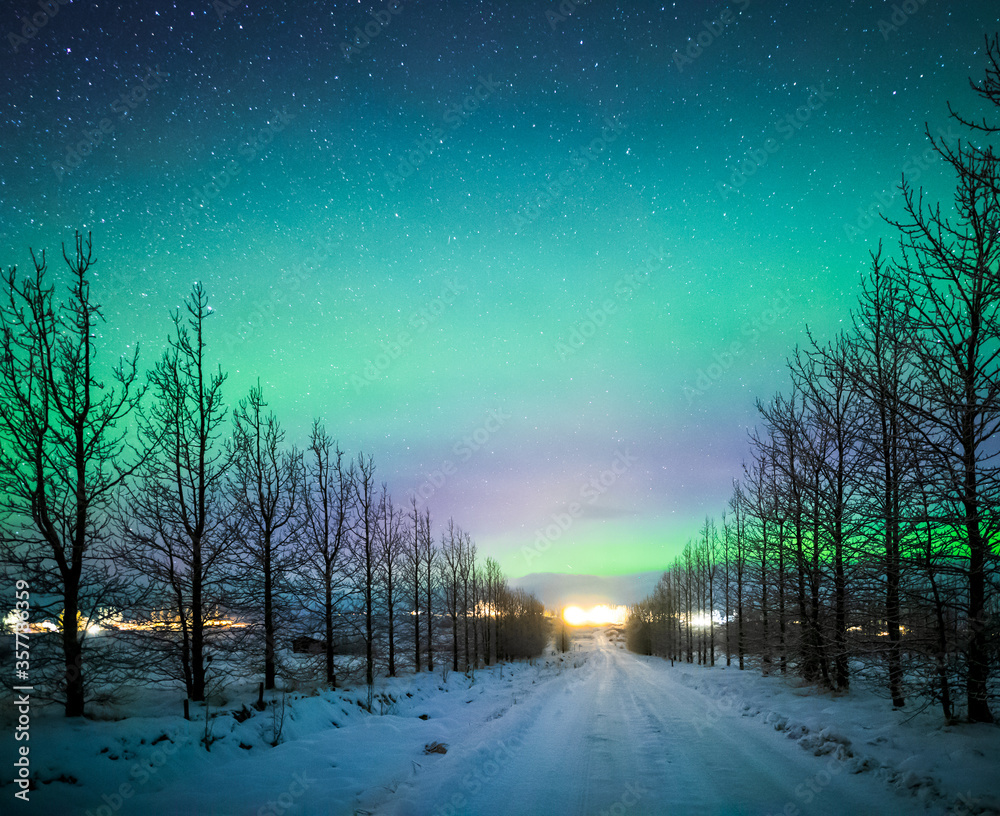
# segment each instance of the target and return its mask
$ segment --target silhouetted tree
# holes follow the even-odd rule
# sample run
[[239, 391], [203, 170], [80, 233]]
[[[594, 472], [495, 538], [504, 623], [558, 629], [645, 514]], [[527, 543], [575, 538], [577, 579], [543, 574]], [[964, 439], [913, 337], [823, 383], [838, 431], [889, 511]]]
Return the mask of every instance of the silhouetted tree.
[[817, 494], [818, 505], [815, 509], [821, 521], [821, 533], [829, 543], [831, 550], [834, 603], [833, 638], [834, 680], [837, 689], [846, 689], [849, 684], [847, 577], [850, 543], [859, 531], [859, 519], [852, 505], [857, 499], [862, 479], [860, 474], [867, 466], [867, 448], [869, 444], [869, 411], [862, 404], [854, 383], [848, 373], [848, 341], [842, 335], [835, 344], [822, 347], [817, 345], [808, 353], [796, 356], [790, 363], [796, 386], [805, 401], [806, 421], [815, 427], [814, 439], [826, 441], [826, 445], [816, 460], [820, 467], [820, 489]]
[[493, 558], [487, 558], [485, 562], [483, 582], [483, 596], [486, 618], [484, 632], [484, 662], [488, 666], [498, 658], [497, 647], [498, 608], [500, 595], [505, 586], [505, 580], [499, 564]]
[[901, 600], [904, 488], [913, 455], [906, 430], [908, 419], [904, 404], [904, 391], [913, 366], [903, 341], [899, 285], [885, 265], [881, 243], [871, 257], [870, 272], [863, 281], [859, 310], [854, 319], [855, 329], [845, 361], [849, 375], [873, 413], [868, 435], [869, 469], [865, 488], [871, 517], [865, 537], [882, 540], [880, 573], [884, 581], [885, 622], [888, 639], [886, 654], [889, 692], [895, 707], [904, 706], [902, 655], [902, 613]]
[[[990, 672], [988, 562], [996, 529], [995, 509], [999, 503], [995, 435], [1000, 425], [1000, 163], [991, 145], [980, 147], [968, 140], [952, 146], [927, 134], [933, 147], [955, 174], [956, 186], [951, 216], [938, 205], [925, 204], [922, 190], [916, 190], [904, 176], [901, 186], [905, 211], [904, 220], [891, 222], [900, 232], [900, 257], [896, 261], [905, 341], [920, 373], [915, 397], [907, 400], [907, 411], [918, 419], [921, 443], [933, 452], [940, 466], [931, 483], [951, 522], [961, 531], [967, 584], [966, 621], [969, 633], [966, 651], [968, 718], [974, 722], [994, 722], [987, 691]], [[984, 100], [996, 106], [1000, 97], [1000, 78], [997, 71], [1000, 43], [996, 35], [986, 43], [990, 64], [984, 84], [973, 86]], [[981, 135], [1000, 133], [1000, 126], [966, 120], [952, 112], [956, 119]]]
[[407, 532], [402, 510], [395, 508], [391, 497], [388, 493], [387, 486], [383, 483], [378, 503], [378, 522], [376, 531], [378, 563], [381, 579], [386, 618], [388, 646], [388, 673], [390, 677], [396, 676], [396, 618], [400, 601], [400, 587], [403, 569], [404, 549], [404, 538]]
[[[157, 589], [158, 606], [150, 611], [169, 628], [161, 634], [148, 633], [149, 647], [173, 662], [184, 682], [189, 700], [204, 701], [209, 678], [207, 626], [226, 607], [225, 562], [232, 545], [226, 478], [232, 463], [231, 451], [225, 443], [226, 410], [221, 392], [227, 376], [219, 368], [212, 373], [206, 354], [205, 323], [212, 313], [204, 287], [196, 282], [184, 307], [186, 319], [179, 310], [173, 314], [174, 332], [167, 349], [148, 378], [155, 401], [140, 423], [140, 434], [152, 452], [129, 485], [128, 497], [122, 511], [124, 521], [119, 558]], [[180, 642], [169, 629], [176, 625], [181, 629]]]
[[287, 580], [295, 564], [293, 549], [287, 545], [287, 533], [293, 532], [298, 520], [298, 506], [302, 489], [302, 456], [294, 450], [281, 449], [285, 434], [273, 412], [264, 413], [267, 407], [259, 382], [234, 412], [233, 465], [230, 474], [230, 489], [234, 512], [231, 523], [236, 542], [234, 572], [231, 581], [233, 602], [253, 617], [260, 613], [263, 631], [265, 689], [275, 689], [276, 669], [276, 619], [279, 606], [288, 606], [281, 599], [289, 597]]
[[[50, 691], [63, 699], [66, 717], [83, 716], [86, 693], [84, 647], [87, 627], [125, 602], [133, 587], [108, 563], [109, 516], [120, 486], [141, 460], [137, 456], [127, 463], [128, 446], [122, 425], [137, 407], [144, 390], [136, 384], [136, 355], [121, 358], [112, 370], [99, 357], [103, 315], [91, 292], [90, 269], [96, 262], [89, 233], [86, 240], [77, 232], [73, 253], [61, 252], [69, 270], [67, 300], [58, 303], [54, 285], [49, 283], [44, 251], [39, 259], [32, 251], [33, 273], [19, 278], [15, 267], [4, 275], [6, 295], [0, 307], [0, 537], [3, 562], [21, 579], [29, 582], [33, 608], [61, 618], [61, 667]], [[51, 610], [45, 610], [46, 597], [55, 599]], [[109, 375], [118, 387], [104, 385]]]
[[421, 547], [423, 555], [424, 583], [426, 608], [427, 645], [427, 663], [429, 673], [434, 671], [434, 603], [436, 592], [436, 586], [435, 581], [439, 551], [435, 548], [431, 528], [430, 513], [429, 509], [425, 509], [424, 522], [421, 535], [422, 539]]
[[313, 425], [305, 461], [304, 511], [305, 519], [302, 537], [304, 574], [300, 577], [298, 594], [309, 610], [317, 608], [324, 635], [324, 661], [325, 679], [333, 688], [336, 684], [334, 657], [336, 653], [335, 621], [342, 603], [350, 592], [347, 558], [350, 538], [353, 534], [356, 472], [352, 464], [345, 466], [343, 452], [316, 419]]
[[353, 544], [357, 588], [362, 598], [364, 621], [363, 635], [366, 651], [366, 682], [369, 692], [369, 706], [373, 695], [375, 630], [374, 622], [376, 586], [378, 575], [378, 558], [376, 546], [376, 529], [378, 521], [378, 499], [375, 493], [375, 467], [372, 457], [358, 454], [353, 487], [357, 521]]
[[440, 580], [444, 595], [446, 610], [450, 620], [452, 633], [452, 670], [458, 672], [459, 638], [458, 620], [461, 608], [462, 565], [463, 559], [463, 531], [455, 524], [453, 519], [449, 519], [448, 526], [443, 538], [439, 566]]

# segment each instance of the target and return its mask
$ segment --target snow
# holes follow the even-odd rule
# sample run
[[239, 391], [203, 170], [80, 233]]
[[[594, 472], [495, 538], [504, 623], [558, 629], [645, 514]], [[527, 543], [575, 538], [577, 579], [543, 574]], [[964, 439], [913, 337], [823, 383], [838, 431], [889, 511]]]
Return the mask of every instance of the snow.
[[[33, 711], [31, 766], [41, 782], [26, 809], [14, 810], [5, 801], [13, 797], [7, 753], [3, 757], [3, 813], [160, 816], [164, 814], [248, 816], [375, 814], [382, 816], [457, 816], [461, 814], [703, 814], [1000, 813], [1000, 785], [995, 770], [1000, 750], [1000, 727], [943, 725], [938, 711], [893, 711], [886, 700], [859, 689], [836, 698], [782, 678], [724, 667], [701, 667], [628, 654], [613, 630], [576, 632], [570, 653], [477, 671], [474, 677], [444, 672], [379, 680], [373, 715], [364, 710], [366, 688], [287, 693], [282, 721], [280, 697], [262, 713], [250, 707], [255, 698], [250, 682], [209, 711], [210, 751], [204, 750], [204, 709], [185, 721], [176, 692], [148, 691], [120, 708], [126, 719], [66, 723], [54, 709]], [[446, 746], [446, 753], [426, 752], [434, 742]]]

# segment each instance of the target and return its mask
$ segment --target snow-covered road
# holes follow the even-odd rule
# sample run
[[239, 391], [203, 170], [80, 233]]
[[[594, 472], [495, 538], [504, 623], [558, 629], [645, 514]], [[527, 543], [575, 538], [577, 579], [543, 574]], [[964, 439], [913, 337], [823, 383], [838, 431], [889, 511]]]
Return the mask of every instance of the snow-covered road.
[[[169, 700], [169, 714], [67, 724], [56, 712], [32, 724], [32, 753], [42, 783], [33, 792], [29, 813], [58, 816], [503, 816], [687, 814], [772, 814], [784, 816], [936, 813], [1000, 813], [1000, 809], [966, 808], [959, 794], [969, 791], [971, 802], [993, 801], [996, 735], [992, 727], [944, 728], [935, 722], [905, 727], [882, 700], [854, 702], [872, 717], [838, 724], [846, 702], [749, 671], [681, 665], [628, 653], [603, 630], [575, 632], [570, 653], [476, 671], [475, 678], [443, 669], [378, 680], [376, 714], [366, 712], [364, 685], [317, 693], [288, 693], [287, 711], [276, 702], [263, 713], [240, 707], [250, 685], [205, 721], [183, 719]], [[447, 753], [424, 752], [435, 743], [447, 744]], [[212, 734], [211, 752], [204, 750], [205, 729]]]
[[844, 772], [839, 759], [813, 756], [758, 720], [741, 717], [738, 701], [722, 706], [672, 680], [666, 663], [634, 656], [596, 631], [590, 638], [578, 639], [570, 668], [539, 681], [531, 692], [478, 730], [457, 735], [446, 755], [426, 757], [418, 769], [391, 792], [383, 791], [359, 808], [360, 812], [398, 816], [424, 814], [512, 814], [538, 816], [620, 814], [837, 814], [901, 813], [918, 804], [901, 799], [878, 780]]

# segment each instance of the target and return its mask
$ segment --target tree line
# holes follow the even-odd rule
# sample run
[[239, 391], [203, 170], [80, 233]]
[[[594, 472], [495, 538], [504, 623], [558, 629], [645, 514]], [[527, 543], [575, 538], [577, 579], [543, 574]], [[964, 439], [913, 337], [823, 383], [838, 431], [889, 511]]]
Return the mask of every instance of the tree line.
[[[750, 435], [751, 451], [719, 526], [711, 519], [665, 573], [653, 593], [631, 611], [627, 642], [637, 651], [714, 664], [717, 639], [727, 662], [758, 665], [764, 672], [796, 673], [810, 683], [842, 691], [859, 675], [878, 685], [897, 708], [915, 695], [938, 703], [945, 718], [991, 723], [1000, 645], [997, 622], [1000, 387], [1000, 166], [990, 141], [1000, 130], [986, 118], [970, 119], [948, 108], [967, 136], [953, 145], [924, 132], [956, 180], [950, 205], [933, 203], [904, 176], [900, 185], [905, 213], [899, 221], [886, 219], [898, 232], [898, 246], [891, 257], [880, 243], [872, 253], [850, 329], [825, 342], [812, 337], [790, 356], [788, 390], [757, 404], [761, 423]], [[988, 106], [1000, 106], [1000, 38], [986, 39], [986, 81], [969, 84]]]
[[510, 587], [496, 560], [480, 557], [470, 535], [450, 518], [443, 533], [434, 536], [430, 511], [412, 499], [408, 507], [396, 505], [371, 456], [346, 454], [318, 419], [304, 449], [289, 444], [259, 382], [233, 407], [223, 396], [227, 375], [209, 357], [209, 296], [199, 283], [172, 317], [173, 329], [164, 352], [144, 379], [138, 372], [138, 355], [121, 356], [112, 367], [99, 355], [104, 318], [92, 290], [93, 240], [78, 233], [71, 251], [63, 245], [67, 290], [60, 298], [43, 252], [24, 276], [12, 268], [4, 274], [6, 296], [0, 308], [0, 557], [7, 585], [24, 580], [31, 589], [29, 620], [58, 619], [58, 632], [32, 639], [31, 679], [37, 694], [62, 703], [67, 716], [83, 716], [86, 703], [140, 676], [179, 683], [190, 701], [203, 701], [235, 675], [260, 674], [266, 689], [302, 670], [296, 651], [310, 656], [317, 676], [332, 687], [337, 683], [337, 655], [361, 662], [370, 693], [376, 674], [449, 666], [456, 672], [541, 653], [550, 624], [535, 596]]

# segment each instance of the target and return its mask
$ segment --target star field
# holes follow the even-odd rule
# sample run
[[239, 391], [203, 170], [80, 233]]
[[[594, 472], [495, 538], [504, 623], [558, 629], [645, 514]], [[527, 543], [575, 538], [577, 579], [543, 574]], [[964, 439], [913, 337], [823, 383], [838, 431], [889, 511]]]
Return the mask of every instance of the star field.
[[[807, 334], [826, 338], [847, 325], [869, 248], [893, 235], [877, 216], [901, 214], [896, 186], [903, 172], [938, 195], [951, 183], [928, 153], [923, 128], [948, 136], [947, 102], [974, 111], [967, 79], [983, 74], [983, 35], [996, 29], [996, 8], [989, 2], [723, 3], [389, 3], [71, 2], [49, 19], [38, 4], [18, 1], [0, 16], [5, 80], [0, 87], [0, 263], [29, 266], [28, 248], [57, 250], [77, 230], [93, 232], [105, 317], [102, 342], [109, 361], [138, 343], [143, 367], [152, 367], [170, 330], [170, 313], [199, 279], [216, 309], [209, 347], [230, 376], [225, 393], [234, 405], [259, 378], [291, 441], [302, 445], [316, 416], [349, 452], [369, 452], [399, 502], [415, 494], [440, 524], [452, 515], [512, 577], [539, 571], [614, 574], [665, 567], [707, 514], [720, 514], [744, 456], [756, 398], [766, 399], [786, 384], [785, 359]], [[42, 14], [30, 38], [21, 17]]]

